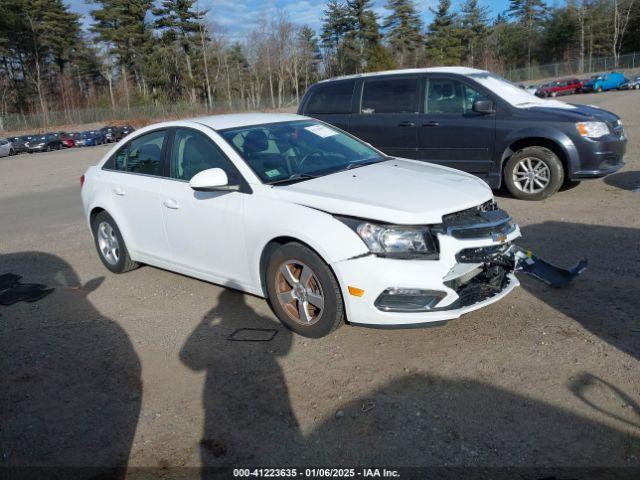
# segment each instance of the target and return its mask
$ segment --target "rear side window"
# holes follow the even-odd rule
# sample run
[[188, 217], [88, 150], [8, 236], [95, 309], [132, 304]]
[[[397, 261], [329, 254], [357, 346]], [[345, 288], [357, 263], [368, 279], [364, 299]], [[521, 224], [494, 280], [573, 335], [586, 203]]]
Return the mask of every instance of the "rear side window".
[[365, 81], [363, 88], [361, 113], [413, 113], [417, 112], [418, 100], [418, 82], [417, 78], [392, 78], [394, 79], [370, 80]]
[[162, 153], [165, 136], [166, 131], [154, 131], [136, 138], [129, 142], [117, 152], [110, 163], [109, 168], [120, 171], [150, 175], [161, 176], [163, 172], [162, 163]]
[[342, 81], [338, 82], [331, 82], [318, 84], [311, 92], [310, 97], [305, 108], [305, 114], [346, 114], [351, 112], [351, 104], [355, 83], [355, 81]]

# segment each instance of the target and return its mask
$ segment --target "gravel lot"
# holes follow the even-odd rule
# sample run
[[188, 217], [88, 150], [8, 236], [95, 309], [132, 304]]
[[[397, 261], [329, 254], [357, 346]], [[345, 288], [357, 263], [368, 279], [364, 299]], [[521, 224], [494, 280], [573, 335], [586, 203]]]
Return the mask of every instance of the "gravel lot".
[[[57, 289], [39, 302], [0, 307], [0, 449], [3, 466], [46, 465], [120, 466], [291, 465], [632, 466], [640, 469], [640, 194], [632, 190], [640, 186], [640, 93], [632, 91], [567, 97], [568, 101], [599, 105], [622, 115], [630, 141], [626, 168], [604, 180], [586, 181], [541, 203], [521, 202], [500, 194], [499, 202], [521, 223], [524, 237], [518, 243], [559, 264], [569, 265], [586, 255], [590, 268], [569, 289], [554, 291], [524, 277], [522, 287], [502, 301], [438, 328], [413, 330], [374, 330], [346, 326], [324, 340], [308, 340], [289, 333], [278, 324], [264, 300], [147, 266], [122, 276], [113, 275], [101, 265], [82, 217], [78, 178], [88, 165], [94, 164], [108, 149], [97, 147], [0, 159], [0, 271], [21, 274], [24, 282], [42, 282]], [[272, 342], [230, 342], [226, 336], [241, 327], [278, 328], [278, 333]]]

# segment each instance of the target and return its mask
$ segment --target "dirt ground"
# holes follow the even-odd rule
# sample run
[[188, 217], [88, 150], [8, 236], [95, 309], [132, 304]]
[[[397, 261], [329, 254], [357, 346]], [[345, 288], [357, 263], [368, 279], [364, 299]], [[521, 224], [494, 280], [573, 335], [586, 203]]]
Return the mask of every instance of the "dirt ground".
[[[123, 275], [113, 275], [101, 265], [83, 220], [78, 177], [108, 151], [106, 146], [0, 159], [0, 271], [21, 274], [23, 282], [41, 282], [57, 289], [39, 302], [0, 307], [0, 449], [2, 466], [46, 465], [155, 467], [194, 466], [380, 465], [389, 466], [595, 466], [640, 467], [640, 193], [632, 191], [640, 186], [640, 92], [634, 91], [569, 97], [568, 101], [599, 105], [622, 116], [630, 142], [624, 170], [603, 180], [586, 181], [541, 203], [520, 202], [500, 193], [497, 201], [519, 221], [524, 235], [518, 243], [559, 264], [569, 265], [586, 256], [590, 267], [569, 289], [551, 290], [528, 278], [506, 299], [438, 328], [410, 330], [376, 330], [344, 326], [328, 338], [311, 340], [293, 335], [279, 325], [262, 299], [147, 266]], [[226, 337], [242, 327], [275, 328], [278, 333], [271, 342], [232, 342]]]

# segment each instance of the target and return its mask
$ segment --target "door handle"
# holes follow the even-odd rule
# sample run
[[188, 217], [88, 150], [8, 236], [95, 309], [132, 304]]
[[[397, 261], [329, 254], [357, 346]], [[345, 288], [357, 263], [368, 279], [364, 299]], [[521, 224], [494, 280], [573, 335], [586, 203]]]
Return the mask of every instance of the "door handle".
[[435, 127], [439, 126], [439, 122], [435, 121], [427, 121], [429, 122], [425, 122], [421, 125], [424, 127]]
[[167, 199], [162, 201], [163, 205], [167, 208], [176, 210], [179, 209], [179, 205], [177, 201], [173, 199]]
[[116, 187], [112, 189], [113, 193], [119, 196], [123, 196], [125, 195], [125, 191], [121, 188], [120, 187]]
[[414, 127], [416, 124], [414, 122], [408, 121], [403, 121], [398, 124], [398, 126], [403, 127]]

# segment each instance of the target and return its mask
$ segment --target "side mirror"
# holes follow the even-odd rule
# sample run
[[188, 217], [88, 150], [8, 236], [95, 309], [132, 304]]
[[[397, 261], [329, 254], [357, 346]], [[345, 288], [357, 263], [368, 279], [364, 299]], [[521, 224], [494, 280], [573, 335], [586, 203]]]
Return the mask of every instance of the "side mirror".
[[192, 177], [189, 183], [192, 189], [198, 191], [229, 191], [238, 190], [240, 186], [234, 185], [229, 185], [227, 175], [223, 169], [219, 168], [211, 168], [200, 172]]
[[472, 107], [472, 111], [481, 114], [491, 114], [495, 113], [495, 110], [493, 101], [486, 99], [478, 99], [473, 102]]

